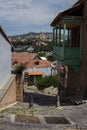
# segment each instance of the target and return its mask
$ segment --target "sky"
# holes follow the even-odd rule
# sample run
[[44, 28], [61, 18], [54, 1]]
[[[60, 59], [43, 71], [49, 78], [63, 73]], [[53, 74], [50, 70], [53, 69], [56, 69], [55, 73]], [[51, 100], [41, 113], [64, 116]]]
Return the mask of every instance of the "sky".
[[52, 32], [52, 27], [50, 27], [50, 24], [54, 18], [55, 18], [58, 13], [62, 11], [71, 7], [77, 0], [0, 0], [0, 24], [3, 28], [7, 35], [15, 35], [24, 34], [30, 32], [39, 32], [43, 30], [45, 31], [43, 32]]

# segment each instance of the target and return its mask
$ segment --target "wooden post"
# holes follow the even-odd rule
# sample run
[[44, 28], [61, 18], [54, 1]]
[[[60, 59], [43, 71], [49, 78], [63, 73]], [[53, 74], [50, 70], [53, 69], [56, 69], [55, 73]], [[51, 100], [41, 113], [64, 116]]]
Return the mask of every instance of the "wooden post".
[[16, 100], [22, 102], [23, 100], [23, 82], [22, 75], [17, 74], [16, 77]]

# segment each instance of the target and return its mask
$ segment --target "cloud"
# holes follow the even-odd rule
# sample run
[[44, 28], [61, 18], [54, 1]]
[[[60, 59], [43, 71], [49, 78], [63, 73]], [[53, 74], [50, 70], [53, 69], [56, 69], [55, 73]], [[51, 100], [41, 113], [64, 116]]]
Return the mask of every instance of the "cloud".
[[68, 8], [74, 3], [78, 0], [75, 0], [44, 0], [0, 0], [0, 23], [6, 27], [7, 33], [9, 29], [9, 33], [13, 31], [13, 33], [15, 33], [19, 31], [23, 29], [23, 30], [30, 31], [29, 28], [33, 28], [30, 30], [35, 30], [36, 28], [36, 31], [41, 28], [43, 27], [44, 30], [44, 26], [47, 31], [48, 27], [50, 31], [50, 27], [49, 26], [54, 17], [61, 11], [62, 11]]

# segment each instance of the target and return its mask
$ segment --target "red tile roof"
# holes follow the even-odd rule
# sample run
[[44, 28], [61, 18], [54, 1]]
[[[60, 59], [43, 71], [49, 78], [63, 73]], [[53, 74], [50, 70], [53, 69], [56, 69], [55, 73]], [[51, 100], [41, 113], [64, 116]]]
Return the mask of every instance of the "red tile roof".
[[35, 67], [39, 68], [43, 67], [47, 67], [51, 66], [51, 62], [50, 62], [47, 60], [41, 60], [37, 58], [39, 56], [35, 53], [19, 53], [13, 52], [12, 55], [11, 64], [13, 68], [15, 65], [15, 64], [20, 65], [22, 63], [26, 64], [26, 67], [29, 68]]
[[34, 67], [39, 68], [43, 68], [50, 67], [51, 66], [51, 62], [47, 60], [31, 60], [26, 64], [27, 66], [27, 68], [33, 68]]
[[21, 63], [25, 63], [29, 61], [30, 60], [35, 59], [33, 58], [37, 57], [37, 54], [35, 53], [19, 53], [13, 52], [11, 58], [11, 60], [12, 66], [14, 62], [16, 62], [20, 64]]

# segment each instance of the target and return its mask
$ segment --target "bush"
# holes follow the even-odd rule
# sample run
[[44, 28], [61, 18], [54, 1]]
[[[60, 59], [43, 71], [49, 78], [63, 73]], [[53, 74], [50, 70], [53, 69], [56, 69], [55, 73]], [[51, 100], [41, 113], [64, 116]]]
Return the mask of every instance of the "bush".
[[28, 86], [30, 86], [34, 85], [34, 82], [33, 81], [29, 81], [28, 79]]
[[22, 74], [23, 71], [26, 67], [26, 65], [22, 63], [20, 65], [15, 67], [14, 72], [16, 74]]
[[36, 84], [38, 88], [38, 89], [42, 90], [46, 88], [51, 86], [58, 87], [58, 80], [57, 76], [55, 76], [49, 75], [51, 76], [46, 76], [37, 81]]

